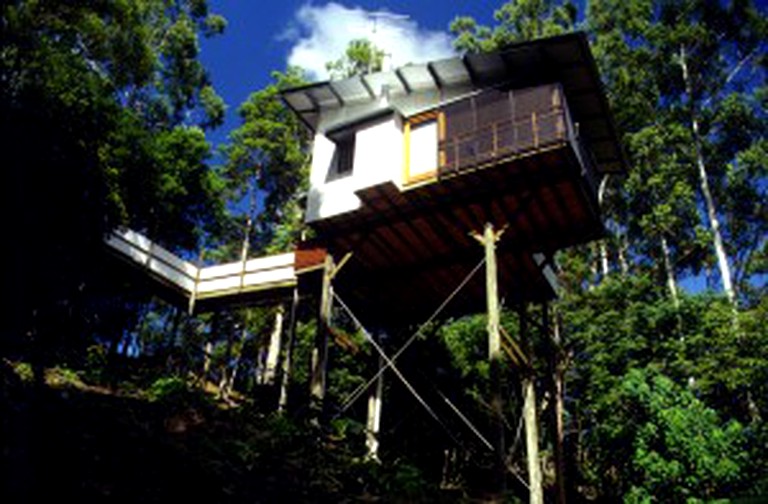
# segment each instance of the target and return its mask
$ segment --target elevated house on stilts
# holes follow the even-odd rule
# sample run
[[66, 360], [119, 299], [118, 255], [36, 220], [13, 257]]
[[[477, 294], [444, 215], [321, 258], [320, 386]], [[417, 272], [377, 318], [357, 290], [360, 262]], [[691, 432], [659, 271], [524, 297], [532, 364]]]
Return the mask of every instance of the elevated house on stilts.
[[[208, 267], [193, 266], [160, 249], [139, 235], [123, 229], [109, 238], [110, 248], [132, 264], [140, 264], [164, 290], [193, 309], [291, 299], [310, 293], [318, 300], [320, 327], [312, 360], [311, 391], [315, 408], [320, 408], [324, 395], [331, 304], [336, 301], [358, 322], [385, 331], [395, 328], [416, 327], [440, 309], [442, 317], [489, 311], [489, 356], [492, 372], [498, 373], [501, 350], [498, 322], [499, 303], [514, 307], [546, 302], [556, 297], [556, 268], [552, 257], [559, 250], [600, 238], [603, 232], [595, 185], [604, 174], [623, 171], [625, 164], [600, 80], [585, 35], [577, 33], [512, 45], [493, 53], [473, 54], [286, 90], [281, 97], [314, 135], [309, 192], [306, 197], [306, 222], [314, 231], [314, 237], [289, 254]], [[428, 407], [397, 367], [396, 358], [404, 349], [387, 356], [372, 336], [369, 340], [381, 354], [381, 368], [370, 384], [368, 448], [375, 457], [381, 404], [381, 374], [388, 368]], [[538, 503], [541, 485], [536, 442], [528, 439], [530, 501]], [[523, 383], [526, 400], [526, 432], [535, 432], [536, 422], [532, 378]], [[490, 441], [477, 432], [504, 462], [503, 432]], [[484, 262], [486, 275], [474, 274]]]
[[[473, 54], [284, 91], [283, 100], [314, 133], [310, 189], [306, 206], [306, 222], [316, 231], [316, 241], [338, 259], [351, 252], [351, 259], [334, 283], [350, 302], [370, 314], [380, 306], [388, 320], [396, 316], [404, 322], [419, 322], [440, 303], [477, 262], [478, 248], [470, 234], [482, 231], [486, 223], [507, 231], [498, 245], [500, 295], [507, 300], [541, 301], [553, 298], [551, 256], [558, 250], [598, 238], [603, 231], [594, 186], [601, 175], [624, 169], [618, 140], [586, 38], [580, 33], [515, 45], [495, 53]], [[454, 304], [465, 311], [482, 311], [485, 300], [483, 281], [466, 287]]]
[[[342, 271], [333, 278], [333, 287], [345, 300], [343, 307], [379, 329], [414, 326], [428, 319], [438, 306], [444, 309], [442, 316], [488, 311], [489, 355], [493, 380], [498, 381], [502, 345], [498, 320], [500, 300], [509, 307], [546, 302], [556, 296], [554, 255], [559, 250], [600, 238], [604, 232], [595, 186], [603, 175], [624, 170], [625, 165], [604, 92], [585, 35], [577, 33], [512, 45], [496, 52], [462, 56], [288, 90], [282, 98], [314, 134], [310, 187], [306, 205], [306, 221], [315, 231], [314, 243], [326, 249], [332, 258], [346, 262]], [[531, 502], [541, 502], [541, 476], [537, 452], [535, 399], [532, 375], [522, 380]], [[492, 444], [498, 456], [499, 492], [503, 491], [505, 467], [500, 391], [497, 386], [490, 402], [500, 418]], [[369, 405], [369, 448], [375, 456], [381, 403], [381, 369]], [[387, 354], [382, 352], [382, 367], [390, 369], [423, 402]], [[478, 259], [484, 260], [486, 275], [474, 275]], [[521, 309], [521, 333], [525, 332], [525, 310]], [[318, 341], [321, 362], [325, 342]]]

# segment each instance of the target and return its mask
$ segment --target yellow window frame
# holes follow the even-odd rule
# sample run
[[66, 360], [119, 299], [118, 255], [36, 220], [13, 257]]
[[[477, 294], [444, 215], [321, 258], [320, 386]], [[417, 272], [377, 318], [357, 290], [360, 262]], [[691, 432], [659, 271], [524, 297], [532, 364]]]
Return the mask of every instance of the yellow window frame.
[[420, 183], [436, 181], [438, 173], [438, 168], [444, 164], [444, 153], [439, 151], [438, 158], [438, 166], [433, 170], [412, 175], [411, 170], [411, 165], [410, 161], [411, 153], [411, 130], [413, 126], [417, 126], [426, 122], [436, 120], [438, 125], [438, 143], [445, 137], [445, 118], [444, 113], [437, 111], [429, 111], [409, 118], [405, 123], [403, 128], [404, 146], [403, 175], [403, 182], [404, 186], [409, 186]]

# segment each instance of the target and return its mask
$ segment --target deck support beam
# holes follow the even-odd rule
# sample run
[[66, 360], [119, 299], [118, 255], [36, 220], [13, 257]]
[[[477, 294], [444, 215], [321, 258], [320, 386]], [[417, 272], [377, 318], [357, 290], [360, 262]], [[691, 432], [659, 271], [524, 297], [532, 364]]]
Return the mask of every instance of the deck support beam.
[[500, 328], [500, 313], [498, 295], [498, 275], [496, 259], [496, 243], [499, 239], [503, 231], [498, 232], [494, 231], [493, 223], [486, 223], [482, 237], [475, 236], [483, 244], [485, 251], [486, 283], [487, 311], [488, 353], [490, 364], [491, 388], [491, 407], [493, 412], [494, 434], [492, 442], [494, 446], [495, 462], [494, 494], [492, 498], [493, 502], [503, 502], [506, 489], [506, 465], [505, 430], [503, 416], [503, 406], [501, 360], [502, 354]]
[[543, 490], [542, 475], [539, 451], [539, 441], [536, 397], [532, 347], [528, 330], [528, 323], [525, 305], [521, 305], [519, 312], [520, 339], [529, 364], [525, 370], [522, 382], [523, 406], [523, 418], [525, 431], [529, 494], [529, 504], [543, 504]]
[[[374, 385], [370, 387], [369, 393], [367, 413], [366, 432], [366, 437], [367, 459], [379, 462], [378, 452], [380, 444], [380, 437], [379, 439], [383, 401], [383, 379], [384, 373], [380, 373], [377, 378]], [[385, 364], [383, 357], [379, 355], [377, 360], [379, 369], [383, 368]], [[378, 342], [381, 343], [381, 337]]]
[[326, 389], [326, 378], [328, 355], [328, 333], [330, 325], [332, 308], [332, 286], [331, 282], [334, 269], [334, 264], [332, 256], [327, 254], [324, 263], [315, 341], [314, 347], [312, 351], [310, 377], [310, 400], [311, 420], [313, 424], [319, 425], [322, 414]]

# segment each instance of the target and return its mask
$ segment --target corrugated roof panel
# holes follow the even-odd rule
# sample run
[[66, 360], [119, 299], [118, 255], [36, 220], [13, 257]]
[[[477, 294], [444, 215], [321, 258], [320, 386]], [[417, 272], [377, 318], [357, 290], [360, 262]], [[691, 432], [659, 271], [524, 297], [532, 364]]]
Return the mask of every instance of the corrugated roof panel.
[[362, 82], [359, 76], [351, 78], [337, 81], [332, 81], [331, 84], [345, 103], [354, 103], [366, 100], [371, 98], [370, 94]]
[[325, 83], [325, 85], [315, 87], [308, 90], [307, 92], [321, 108], [340, 106], [341, 104], [338, 99], [333, 93], [329, 85]]
[[[285, 91], [282, 95], [286, 103], [314, 130], [317, 126], [319, 113], [334, 110], [342, 110], [345, 116], [365, 114], [368, 110], [364, 104], [378, 100], [384, 87], [388, 86], [392, 104], [404, 115], [420, 112], [484, 88], [503, 85], [510, 89], [522, 88], [555, 82], [561, 83], [574, 120], [581, 123], [583, 137], [588, 138], [611, 138], [613, 153], [603, 159], [623, 159], [618, 139], [603, 92], [601, 83], [584, 34], [576, 33], [511, 45], [497, 53], [475, 54], [402, 67], [396, 72], [381, 72], [335, 82], [315, 84]], [[601, 171], [614, 170], [611, 160], [611, 168], [607, 164], [597, 167]], [[345, 109], [345, 104], [353, 104], [350, 109]]]
[[403, 84], [394, 72], [390, 71], [391, 72], [381, 72], [365, 75], [363, 78], [368, 84], [373, 92], [379, 96], [381, 95], [385, 86], [388, 86], [390, 94], [397, 94], [406, 93]]
[[285, 94], [284, 97], [285, 101], [288, 102], [289, 106], [295, 110], [300, 111], [312, 110], [315, 106], [314, 105], [306, 93], [307, 92], [294, 92], [296, 93]]
[[414, 91], [419, 91], [437, 87], [434, 79], [430, 73], [426, 64], [419, 65], [408, 65], [399, 69], [401, 75], [406, 81], [409, 88]]

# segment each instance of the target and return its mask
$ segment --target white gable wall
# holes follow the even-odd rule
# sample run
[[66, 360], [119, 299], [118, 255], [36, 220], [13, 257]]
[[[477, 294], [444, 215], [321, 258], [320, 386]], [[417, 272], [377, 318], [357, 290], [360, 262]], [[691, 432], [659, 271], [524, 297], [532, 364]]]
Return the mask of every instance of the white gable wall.
[[360, 207], [360, 199], [355, 195], [355, 191], [390, 181], [399, 185], [402, 177], [403, 167], [403, 137], [401, 121], [395, 116], [363, 125], [355, 132], [355, 146], [352, 174], [329, 180], [336, 144], [324, 135], [319, 133], [315, 137], [310, 178], [311, 188], [308, 196], [306, 220], [312, 222], [356, 210]]

